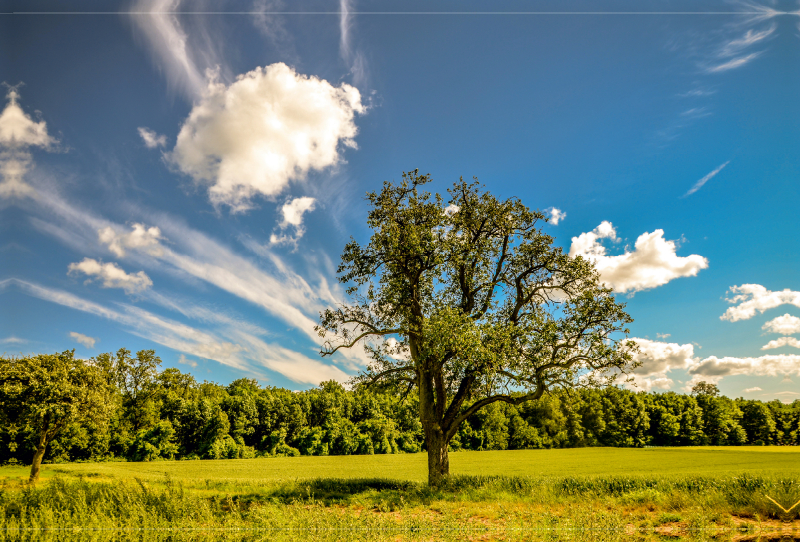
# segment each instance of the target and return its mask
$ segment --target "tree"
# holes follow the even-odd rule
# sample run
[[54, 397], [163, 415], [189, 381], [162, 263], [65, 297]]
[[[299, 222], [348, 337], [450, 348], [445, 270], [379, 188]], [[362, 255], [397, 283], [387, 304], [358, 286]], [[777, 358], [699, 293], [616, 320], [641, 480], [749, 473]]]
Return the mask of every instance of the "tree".
[[420, 190], [431, 178], [416, 171], [404, 174], [401, 184], [385, 183], [381, 191], [368, 193], [371, 239], [365, 247], [352, 239], [345, 247], [338, 273], [354, 302], [324, 311], [316, 330], [325, 341], [321, 354], [328, 357], [340, 349], [363, 344], [373, 361], [354, 383], [367, 386], [384, 386], [407, 394], [415, 390], [419, 397], [419, 414], [428, 454], [429, 484], [436, 485], [449, 475], [448, 445], [464, 421], [482, 408], [499, 401], [515, 405], [539, 398], [551, 388], [605, 385], [631, 367], [634, 342], [624, 340], [625, 326], [632, 320], [599, 279], [592, 263], [580, 257], [570, 257], [536, 226], [546, 217], [530, 210], [517, 199], [498, 200], [476, 183], [458, 182], [449, 190], [450, 200]]
[[17, 426], [27, 425], [32, 428], [35, 439], [35, 449], [31, 467], [30, 482], [38, 481], [42, 461], [48, 445], [55, 436], [74, 423], [102, 423], [107, 419], [108, 385], [101, 370], [95, 365], [74, 357], [74, 350], [60, 353], [17, 358], [0, 358], [0, 421], [2, 425]]
[[705, 382], [707, 381], [701, 381], [692, 387], [691, 391], [691, 395], [696, 397], [705, 396], [711, 397], [715, 397], [719, 396], [719, 390], [716, 384]]
[[131, 351], [121, 347], [113, 359], [110, 354], [105, 354], [100, 364], [107, 370], [109, 359], [113, 365], [112, 374], [116, 384], [122, 392], [123, 405], [128, 415], [133, 431], [137, 432], [143, 428], [147, 428], [157, 423], [158, 415], [153, 410], [151, 399], [156, 395], [157, 387], [158, 368], [162, 361], [152, 349], [138, 351], [135, 358], [130, 356]]

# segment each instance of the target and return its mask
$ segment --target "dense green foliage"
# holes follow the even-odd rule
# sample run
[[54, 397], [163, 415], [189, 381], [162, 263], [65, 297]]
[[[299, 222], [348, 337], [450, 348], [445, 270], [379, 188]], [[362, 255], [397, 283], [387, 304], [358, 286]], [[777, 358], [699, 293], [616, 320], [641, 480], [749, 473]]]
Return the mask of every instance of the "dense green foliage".
[[30, 481], [38, 480], [40, 466], [50, 442], [73, 425], [91, 425], [102, 428], [108, 418], [109, 395], [110, 387], [99, 364], [87, 363], [74, 357], [74, 350], [59, 353], [16, 358], [0, 358], [0, 426], [8, 436], [8, 450], [17, 449], [17, 440], [13, 437], [21, 432], [27, 439], [28, 447], [33, 448]]
[[[199, 383], [190, 375], [173, 368], [158, 371], [159, 360], [152, 351], [141, 351], [134, 358], [124, 348], [115, 355], [104, 354], [87, 363], [102, 370], [110, 390], [106, 417], [92, 416], [72, 421], [50, 441], [44, 462], [120, 460], [141, 461], [186, 458], [220, 459], [265, 456], [383, 454], [423, 451], [424, 445], [416, 397], [358, 389], [351, 391], [334, 382], [324, 382], [319, 388], [300, 392], [258, 385], [255, 380], [239, 379], [226, 386], [207, 382]], [[450, 444], [452, 450], [491, 450], [601, 446], [622, 447], [761, 444], [770, 445], [800, 445], [800, 401], [788, 404], [721, 397], [714, 392], [689, 395], [635, 392], [612, 387], [604, 389], [554, 393], [521, 405], [495, 403], [469, 417]], [[38, 427], [32, 417], [15, 424], [0, 425], [0, 462], [30, 464], [38, 442]]]

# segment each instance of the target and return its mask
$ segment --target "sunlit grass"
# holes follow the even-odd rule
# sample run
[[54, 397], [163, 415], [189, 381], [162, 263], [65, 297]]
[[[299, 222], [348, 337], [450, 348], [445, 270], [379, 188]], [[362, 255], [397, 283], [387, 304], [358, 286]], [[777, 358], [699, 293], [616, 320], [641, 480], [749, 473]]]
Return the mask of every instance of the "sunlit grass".
[[[450, 455], [452, 475], [468, 475], [540, 477], [628, 475], [730, 475], [744, 472], [770, 474], [800, 474], [800, 447], [688, 447], [635, 449], [603, 448], [468, 452], [455, 452]], [[42, 476], [49, 477], [56, 473], [65, 476], [93, 476], [99, 479], [161, 479], [167, 473], [173, 480], [191, 483], [198, 481], [245, 481], [250, 485], [271, 484], [275, 482], [317, 478], [383, 478], [414, 481], [427, 480], [427, 456], [421, 453], [391, 455], [263, 458], [235, 460], [162, 461], [142, 463], [122, 462], [43, 465]], [[25, 478], [28, 474], [27, 467], [0, 467], [0, 478]]]
[[43, 479], [35, 488], [26, 485], [27, 468], [0, 467], [0, 529], [33, 529], [87, 527], [106, 529], [241, 528], [326, 531], [334, 529], [408, 533], [431, 532], [514, 532], [534, 529], [563, 531], [608, 530], [709, 529], [730, 528], [743, 518], [754, 525], [766, 520], [797, 519], [798, 511], [783, 515], [771, 500], [789, 506], [800, 498], [800, 450], [794, 448], [693, 448], [627, 449], [591, 448], [584, 449], [454, 453], [450, 456], [453, 476], [446, 487], [431, 489], [426, 484], [426, 456], [422, 454], [127, 463], [96, 463], [45, 465]]

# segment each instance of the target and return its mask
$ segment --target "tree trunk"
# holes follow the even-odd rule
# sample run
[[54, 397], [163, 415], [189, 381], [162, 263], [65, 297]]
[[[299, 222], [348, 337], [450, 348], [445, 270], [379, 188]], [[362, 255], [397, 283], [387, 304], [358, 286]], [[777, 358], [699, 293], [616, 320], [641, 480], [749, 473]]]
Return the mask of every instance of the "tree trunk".
[[43, 431], [41, 435], [35, 452], [33, 458], [29, 481], [32, 483], [38, 482], [42, 459], [45, 453], [47, 441], [46, 440], [46, 433]]
[[424, 374], [419, 378], [420, 410], [420, 420], [422, 424], [428, 455], [429, 486], [439, 486], [449, 475], [448, 442], [442, 429], [437, 414], [433, 380], [430, 375]]
[[433, 438], [426, 438], [427, 442], [429, 481], [429, 486], [435, 487], [441, 485], [449, 476], [449, 466], [448, 445], [441, 431], [433, 431]]

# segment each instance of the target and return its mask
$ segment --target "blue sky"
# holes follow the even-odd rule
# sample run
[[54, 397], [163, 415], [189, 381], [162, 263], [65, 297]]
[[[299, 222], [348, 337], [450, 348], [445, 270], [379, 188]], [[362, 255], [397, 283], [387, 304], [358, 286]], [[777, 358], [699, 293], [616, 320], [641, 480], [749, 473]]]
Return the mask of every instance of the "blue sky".
[[343, 381], [363, 367], [364, 355], [355, 351], [322, 360], [313, 327], [321, 310], [346, 298], [334, 271], [349, 236], [367, 241], [365, 193], [415, 167], [432, 176], [440, 193], [461, 176], [476, 177], [499, 197], [516, 197], [554, 217], [544, 228], [565, 250], [591, 258], [635, 318], [630, 332], [640, 343], [642, 365], [634, 375], [640, 389], [683, 391], [699, 380], [715, 381], [726, 395], [792, 401], [800, 392], [800, 291], [797, 214], [800, 130], [800, 5], [796, 2], [372, 2], [347, 0], [294, 3], [269, 0], [206, 3], [167, 0], [134, 3], [82, 2], [76, 14], [74, 2], [39, 2], [35, 14], [0, 15], [0, 72], [5, 100], [0, 118], [0, 350], [10, 354], [74, 349], [83, 358], [118, 349], [155, 348], [165, 364], [223, 384], [245, 375], [270, 385], [302, 389], [332, 377]]

